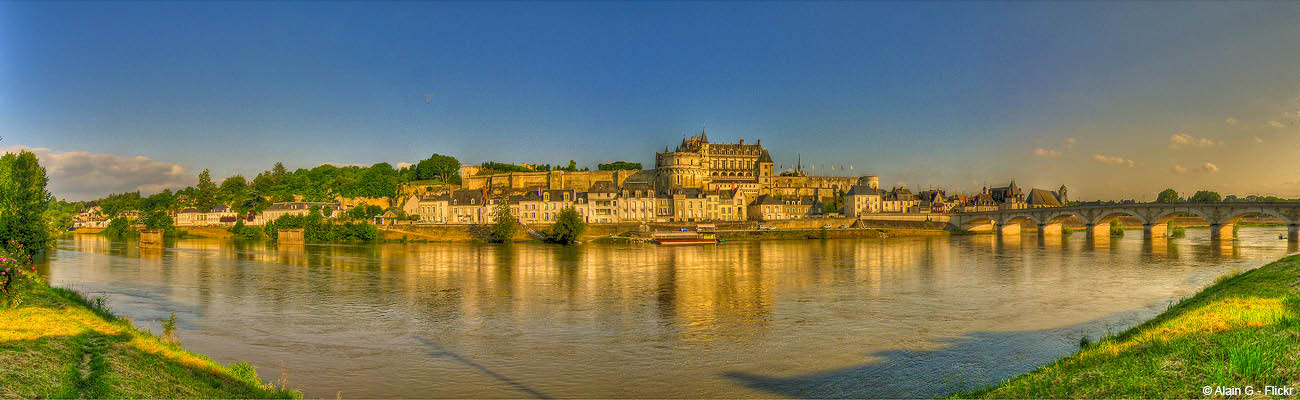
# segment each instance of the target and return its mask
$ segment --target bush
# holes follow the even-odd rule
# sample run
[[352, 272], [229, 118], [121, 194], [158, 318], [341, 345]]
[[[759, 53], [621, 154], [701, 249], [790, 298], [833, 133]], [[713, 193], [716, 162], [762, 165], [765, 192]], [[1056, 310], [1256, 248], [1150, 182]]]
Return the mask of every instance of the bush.
[[518, 221], [510, 212], [509, 206], [506, 199], [502, 198], [494, 212], [494, 222], [491, 231], [491, 241], [499, 243], [506, 243], [512, 240], [518, 228]]
[[553, 233], [550, 239], [554, 242], [564, 244], [571, 244], [577, 241], [579, 236], [585, 231], [586, 224], [574, 208], [568, 207], [561, 211], [558, 215], [557, 220], [553, 228]]
[[1178, 226], [1174, 226], [1172, 221], [1167, 224], [1167, 228], [1168, 236], [1172, 239], [1185, 237], [1186, 231], [1184, 227]]
[[262, 239], [263, 231], [255, 227], [245, 225], [242, 219], [237, 221], [235, 225], [228, 229], [228, 232], [231, 232], [236, 239], [255, 240]]
[[273, 240], [278, 239], [278, 229], [303, 229], [305, 242], [371, 242], [379, 239], [380, 233], [377, 227], [364, 223], [356, 223], [332, 224], [326, 221], [319, 211], [314, 210], [307, 215], [284, 215], [274, 221], [268, 222], [264, 229], [269, 237]]
[[176, 317], [173, 311], [169, 315], [168, 319], [162, 321], [161, 326], [163, 329], [163, 341], [172, 344], [178, 345], [181, 343], [175, 333], [176, 323]]
[[1124, 236], [1124, 231], [1123, 227], [1121, 223], [1118, 219], [1112, 219], [1109, 224], [1110, 226], [1110, 236], [1115, 237], [1120, 237]]
[[0, 249], [0, 307], [11, 308], [19, 306], [23, 301], [35, 288], [40, 282], [40, 278], [32, 264], [30, 256], [22, 244], [12, 239], [8, 245]]
[[113, 218], [103, 232], [104, 235], [112, 239], [121, 239], [138, 237], [139, 233], [126, 218]]
[[255, 368], [246, 362], [242, 361], [233, 363], [228, 366], [231, 375], [235, 378], [246, 383], [262, 386], [263, 384]]

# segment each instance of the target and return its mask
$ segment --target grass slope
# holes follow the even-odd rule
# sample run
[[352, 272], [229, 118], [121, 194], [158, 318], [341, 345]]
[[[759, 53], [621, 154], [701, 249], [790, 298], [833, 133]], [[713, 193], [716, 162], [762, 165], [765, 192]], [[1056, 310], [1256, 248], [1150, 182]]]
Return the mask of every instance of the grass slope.
[[954, 395], [961, 398], [1155, 398], [1226, 397], [1220, 395], [1204, 396], [1204, 386], [1254, 388], [1258, 397], [1267, 385], [1297, 387], [1300, 383], [1300, 263], [1300, 256], [1291, 256], [1249, 272], [1226, 277], [1191, 298], [1184, 300], [1150, 321], [1093, 344], [1086, 344], [1075, 354], [1032, 372], [980, 391]]
[[135, 329], [127, 320], [120, 319], [107, 311], [100, 302], [88, 301], [73, 291], [41, 285], [21, 306], [13, 309], [0, 309], [0, 398], [288, 398], [301, 397], [298, 392], [279, 389], [261, 382], [254, 371], [244, 363], [225, 367], [209, 359], [160, 340], [149, 333]]

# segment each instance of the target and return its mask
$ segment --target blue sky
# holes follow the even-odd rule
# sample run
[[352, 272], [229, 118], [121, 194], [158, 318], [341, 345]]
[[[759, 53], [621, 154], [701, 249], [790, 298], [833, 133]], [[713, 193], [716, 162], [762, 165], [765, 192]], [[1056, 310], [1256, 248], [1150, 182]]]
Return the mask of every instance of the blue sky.
[[1300, 196], [1300, 23], [1300, 5], [1293, 3], [647, 3], [240, 3], [2, 3], [0, 16], [0, 146], [35, 148], [52, 170], [54, 194], [72, 198], [91, 198], [108, 191], [153, 190], [190, 184], [199, 170], [252, 175], [280, 160], [292, 168], [334, 163], [414, 162], [433, 153], [451, 154], [468, 163], [488, 161], [565, 163], [572, 158], [582, 165], [621, 159], [653, 165], [653, 152], [705, 127], [714, 142], [761, 139], [781, 165], [801, 154], [805, 163], [854, 165], [854, 172], [879, 174], [883, 183], [970, 190], [1014, 178], [1021, 184], [1052, 188], [1067, 183], [1076, 198], [1152, 197], [1162, 187]]

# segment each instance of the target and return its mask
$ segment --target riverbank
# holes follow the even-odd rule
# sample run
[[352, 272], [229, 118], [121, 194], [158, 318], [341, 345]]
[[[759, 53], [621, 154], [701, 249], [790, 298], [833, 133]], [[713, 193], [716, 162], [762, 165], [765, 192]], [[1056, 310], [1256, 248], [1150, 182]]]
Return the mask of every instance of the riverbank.
[[0, 398], [289, 398], [302, 397], [295, 391], [288, 391], [262, 383], [251, 367], [242, 363], [223, 366], [202, 355], [192, 353], [136, 328], [127, 320], [111, 314], [101, 302], [90, 301], [70, 290], [39, 285], [20, 307], [0, 310], [0, 383]]
[[[1119, 334], [1091, 343], [1081, 340], [1082, 348], [1071, 356], [984, 390], [953, 395], [959, 398], [1168, 398], [1260, 396], [1265, 397], [1291, 397], [1300, 389], [1300, 256], [1290, 256], [1248, 272], [1226, 277], [1192, 297], [1184, 300], [1153, 319]], [[1291, 393], [1265, 392], [1268, 386], [1290, 388]], [[1228, 390], [1239, 388], [1241, 393], [1216, 392], [1217, 388]], [[1248, 386], [1254, 389], [1254, 396], [1244, 392]]]

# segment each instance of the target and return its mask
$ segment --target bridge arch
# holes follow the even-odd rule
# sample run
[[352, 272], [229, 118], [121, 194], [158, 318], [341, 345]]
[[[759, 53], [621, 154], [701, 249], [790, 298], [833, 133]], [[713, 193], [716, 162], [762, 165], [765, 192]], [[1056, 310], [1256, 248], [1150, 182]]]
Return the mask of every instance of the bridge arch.
[[1205, 213], [1195, 208], [1188, 208], [1181, 210], [1166, 210], [1157, 215], [1151, 222], [1152, 223], [1163, 224], [1168, 222], [1179, 216], [1179, 214], [1192, 214], [1205, 220], [1208, 225], [1217, 222]]
[[976, 216], [963, 220], [958, 227], [963, 230], [980, 232], [978, 231], [992, 231], [994, 227], [998, 222], [992, 215], [981, 215], [980, 216]]
[[1022, 223], [1023, 221], [1027, 221], [1033, 224], [1037, 225], [1039, 222], [1037, 218], [1030, 214], [1016, 214], [1014, 215], [1009, 215], [1004, 218], [1001, 224], [1009, 224]]
[[1107, 224], [1110, 220], [1126, 216], [1136, 218], [1144, 224], [1148, 224], [1147, 220], [1137, 213], [1129, 210], [1117, 209], [1119, 210], [1105, 210], [1099, 214], [1092, 220], [1085, 220], [1084, 222], [1089, 224], [1098, 225]]
[[1059, 211], [1047, 215], [1038, 223], [1048, 224], [1063, 223], [1067, 221], [1071, 218], [1076, 218], [1085, 222], [1087, 222], [1085, 218], [1077, 212], [1071, 211]]
[[1229, 216], [1222, 221], [1223, 224], [1234, 224], [1238, 222], [1247, 215], [1254, 214], [1262, 214], [1282, 220], [1285, 225], [1293, 225], [1300, 222], [1292, 219], [1275, 209], [1262, 208], [1254, 209], [1234, 210], [1228, 214]]

